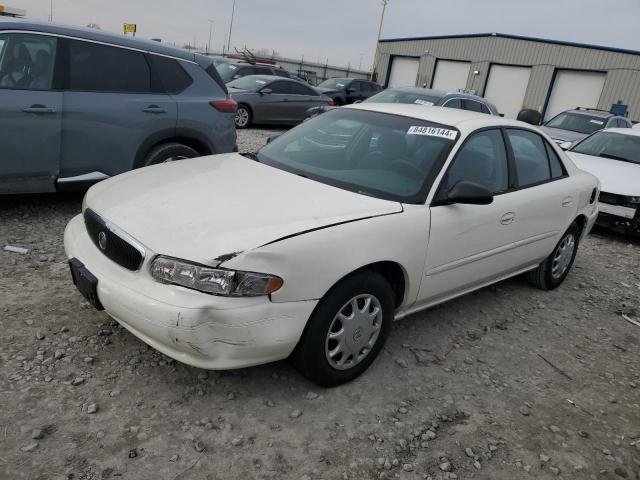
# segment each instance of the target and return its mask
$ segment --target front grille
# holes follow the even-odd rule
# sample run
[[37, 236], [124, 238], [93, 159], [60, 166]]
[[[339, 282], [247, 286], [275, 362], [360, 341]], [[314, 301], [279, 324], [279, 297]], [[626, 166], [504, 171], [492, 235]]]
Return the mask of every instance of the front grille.
[[115, 228], [107, 223], [97, 214], [90, 209], [86, 209], [84, 215], [85, 224], [90, 237], [93, 242], [100, 251], [107, 257], [119, 265], [127, 269], [134, 271], [139, 269], [144, 258], [144, 250], [140, 247], [135, 246], [123, 238], [124, 235], [120, 235], [114, 232]]
[[605, 203], [613, 205], [623, 205], [626, 203], [626, 199], [624, 196], [616, 194], [605, 192], [600, 192], [599, 201]]

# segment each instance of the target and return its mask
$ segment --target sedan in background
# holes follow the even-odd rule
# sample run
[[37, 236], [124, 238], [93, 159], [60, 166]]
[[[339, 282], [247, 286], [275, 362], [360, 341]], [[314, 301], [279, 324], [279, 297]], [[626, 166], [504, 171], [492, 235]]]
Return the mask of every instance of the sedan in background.
[[250, 75], [233, 81], [227, 84], [230, 97], [238, 103], [235, 119], [236, 128], [242, 129], [254, 124], [296, 125], [306, 118], [306, 111], [314, 107], [332, 105], [333, 101], [308, 85], [295, 80], [270, 76]]
[[65, 231], [65, 245], [75, 286], [96, 308], [104, 310], [138, 338], [178, 361], [207, 369], [232, 369], [290, 358], [302, 373], [319, 384], [332, 387], [354, 379], [368, 368], [384, 346], [392, 321], [523, 272], [534, 286], [547, 291], [558, 287], [568, 275], [580, 243], [597, 217], [597, 178], [576, 168], [561, 150], [535, 128], [521, 122], [459, 110], [399, 104], [362, 104], [335, 109], [280, 135], [256, 153], [222, 155], [154, 166], [102, 182], [87, 191], [81, 214], [72, 219]]
[[348, 78], [331, 78], [319, 84], [317, 88], [320, 92], [332, 98], [337, 106], [351, 104], [359, 101], [363, 101], [381, 91], [382, 87], [376, 83], [368, 80]]
[[568, 153], [571, 158], [578, 167], [595, 175], [601, 181], [601, 192], [599, 198], [599, 209], [598, 224], [622, 233], [640, 235], [640, 131], [636, 129], [609, 129], [596, 132], [573, 147]]
[[609, 112], [601, 110], [579, 107], [572, 110], [568, 110], [559, 114], [540, 126], [540, 129], [548, 135], [565, 150], [569, 148], [577, 142], [585, 138], [596, 131], [608, 128], [631, 128], [632, 124], [630, 120], [624, 117], [615, 115]]
[[398, 87], [384, 90], [365, 100], [366, 103], [399, 103], [446, 107], [494, 115], [499, 115], [498, 111], [494, 104], [479, 96], [461, 91], [447, 91], [414, 87]]

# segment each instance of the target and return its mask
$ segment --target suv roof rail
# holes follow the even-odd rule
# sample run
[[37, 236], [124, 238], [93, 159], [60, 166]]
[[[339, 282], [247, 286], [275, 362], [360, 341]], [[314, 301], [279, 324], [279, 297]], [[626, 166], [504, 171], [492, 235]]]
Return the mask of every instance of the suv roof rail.
[[583, 111], [596, 111], [606, 113], [612, 113], [609, 111], [605, 110], [596, 108], [588, 107], [582, 107], [578, 106], [577, 108], [576, 106], [576, 110]]

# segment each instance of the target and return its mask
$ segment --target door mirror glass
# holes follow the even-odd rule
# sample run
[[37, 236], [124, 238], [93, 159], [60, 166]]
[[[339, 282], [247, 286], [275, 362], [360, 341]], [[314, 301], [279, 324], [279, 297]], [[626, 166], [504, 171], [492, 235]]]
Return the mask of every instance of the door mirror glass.
[[571, 148], [572, 144], [572, 142], [567, 141], [559, 144], [560, 148], [564, 150], [567, 150]]
[[264, 94], [270, 94], [274, 91], [273, 90], [269, 88], [265, 88], [259, 91], [261, 92], [259, 93]]
[[450, 203], [466, 204], [485, 205], [493, 203], [493, 194], [485, 187], [477, 183], [469, 181], [460, 181], [451, 188], [447, 194], [447, 202]]

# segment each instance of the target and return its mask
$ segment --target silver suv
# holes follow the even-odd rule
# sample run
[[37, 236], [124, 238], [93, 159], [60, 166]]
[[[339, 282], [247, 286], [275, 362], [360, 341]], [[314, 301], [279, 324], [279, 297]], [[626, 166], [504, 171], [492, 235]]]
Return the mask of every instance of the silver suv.
[[50, 192], [62, 187], [89, 183], [139, 167], [171, 160], [236, 150], [235, 114], [237, 104], [232, 100], [210, 59], [150, 41], [144, 41], [94, 30], [19, 21], [0, 21], [0, 144], [2, 148], [0, 159], [0, 193]]

